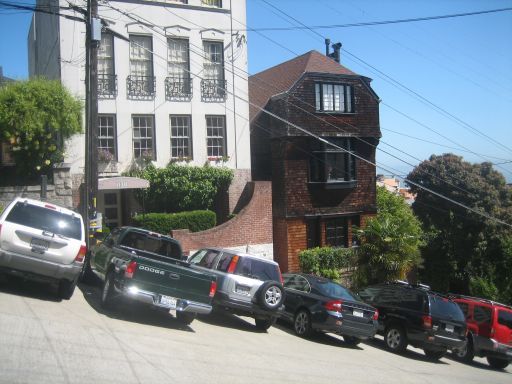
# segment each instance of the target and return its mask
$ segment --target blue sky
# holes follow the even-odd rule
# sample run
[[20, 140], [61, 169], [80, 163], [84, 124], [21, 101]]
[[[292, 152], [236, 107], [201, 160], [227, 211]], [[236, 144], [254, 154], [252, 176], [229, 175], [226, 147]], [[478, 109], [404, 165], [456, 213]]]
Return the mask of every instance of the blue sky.
[[[325, 51], [324, 37], [330, 38], [332, 42], [343, 42], [341, 64], [357, 73], [373, 79], [372, 86], [381, 99], [380, 118], [383, 137], [377, 152], [377, 163], [387, 169], [378, 169], [379, 173], [405, 175], [416, 164], [434, 154], [450, 152], [462, 155], [466, 161], [502, 163], [495, 168], [512, 182], [512, 11], [498, 13], [407, 23], [363, 27], [316, 29], [316, 33], [304, 30], [261, 32], [248, 32], [249, 72], [253, 74], [311, 50]], [[250, 28], [279, 27], [290, 27], [298, 24], [264, 2], [266, 1], [308, 26], [330, 25], [436, 16], [512, 7], [512, 0], [251, 0], [247, 0], [247, 23]], [[30, 21], [30, 13], [0, 10], [0, 63], [6, 76], [16, 78], [27, 78], [27, 37]]]

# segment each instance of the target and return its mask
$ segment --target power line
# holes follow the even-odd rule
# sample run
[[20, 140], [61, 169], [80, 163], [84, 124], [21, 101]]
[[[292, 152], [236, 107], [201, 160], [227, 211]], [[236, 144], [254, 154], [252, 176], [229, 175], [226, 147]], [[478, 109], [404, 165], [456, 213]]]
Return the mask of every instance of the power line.
[[[335, 148], [340, 151], [345, 152], [373, 166], [384, 170], [387, 172], [396, 173], [391, 171], [385, 167], [379, 166], [375, 163], [353, 152], [349, 151], [344, 148], [332, 143], [325, 139], [271, 112], [242, 97], [237, 95], [233, 92], [231, 92], [223, 87], [224, 91], [258, 109], [262, 112], [281, 121], [318, 140], [323, 143]], [[505, 222], [486, 213], [471, 207], [465, 205], [448, 197], [430, 189], [412, 181], [404, 177], [403, 180], [410, 184], [433, 194], [454, 204], [462, 207], [479, 215], [488, 219], [510, 227], [512, 227], [512, 225]], [[110, 6], [113, 9], [126, 15], [136, 21], [141, 22], [142, 18], [138, 20], [132, 15], [117, 8]], [[140, 45], [139, 47], [167, 61], [167, 59], [148, 49]], [[157, 27], [154, 23], [149, 23], [153, 27]], [[196, 77], [201, 78], [198, 74], [194, 74]], [[187, 72], [193, 74], [192, 70]]]

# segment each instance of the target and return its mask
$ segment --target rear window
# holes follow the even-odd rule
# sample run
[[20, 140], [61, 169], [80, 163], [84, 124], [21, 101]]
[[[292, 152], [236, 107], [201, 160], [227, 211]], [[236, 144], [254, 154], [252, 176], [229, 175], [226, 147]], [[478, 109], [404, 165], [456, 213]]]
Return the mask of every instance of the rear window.
[[182, 251], [178, 243], [167, 238], [163, 237], [155, 236], [138, 232], [129, 232], [121, 241], [121, 245], [136, 249], [154, 253], [158, 255], [175, 259], [181, 259]]
[[444, 318], [448, 318], [452, 320], [465, 321], [465, 317], [460, 308], [456, 303], [444, 297], [435, 295], [429, 295], [431, 311], [431, 314], [437, 316]]
[[244, 276], [260, 280], [265, 281], [269, 280], [280, 281], [280, 276], [278, 266], [274, 264], [259, 260], [248, 257], [241, 257], [237, 264], [234, 274]]
[[512, 330], [512, 312], [503, 310], [499, 310], [498, 315], [498, 323], [507, 327]]
[[26, 226], [56, 234], [69, 238], [81, 240], [82, 236], [82, 227], [80, 217], [62, 213], [58, 211], [18, 201], [6, 217], [6, 221]]
[[328, 297], [354, 301], [361, 301], [355, 294], [351, 292], [347, 289], [333, 282], [327, 281], [316, 281], [315, 288], [323, 295]]

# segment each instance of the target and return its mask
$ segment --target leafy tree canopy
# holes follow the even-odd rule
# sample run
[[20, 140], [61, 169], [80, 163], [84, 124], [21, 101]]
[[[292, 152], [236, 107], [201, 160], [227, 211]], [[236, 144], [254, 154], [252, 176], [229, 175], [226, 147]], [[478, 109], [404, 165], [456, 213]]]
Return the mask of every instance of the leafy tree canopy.
[[63, 160], [63, 143], [65, 139], [82, 130], [82, 122], [81, 118], [82, 106], [81, 102], [71, 95], [59, 82], [42, 79], [12, 82], [5, 86], [0, 88], [0, 140], [12, 144], [12, 153], [18, 174], [29, 176], [35, 174], [49, 173], [53, 164]]
[[[508, 274], [512, 266], [512, 232], [510, 227], [481, 216], [411, 184], [411, 190], [417, 195], [412, 208], [422, 222], [428, 234], [428, 241], [422, 252], [425, 262], [422, 279], [429, 282], [434, 289], [485, 296], [492, 299], [497, 299], [512, 302], [512, 291]], [[432, 155], [430, 159], [419, 164], [407, 177], [411, 181], [505, 222], [512, 224], [512, 194], [502, 174], [494, 170], [491, 163], [472, 164], [453, 154]]]
[[361, 245], [358, 250], [358, 270], [356, 274], [356, 284], [360, 286], [396, 279], [404, 279], [413, 268], [419, 266], [421, 262], [420, 249], [423, 233], [420, 222], [414, 215], [411, 209], [402, 196], [396, 195], [388, 191], [383, 187], [377, 187], [377, 202], [378, 212], [376, 217], [370, 219], [364, 228], [357, 231], [356, 236], [361, 240]]

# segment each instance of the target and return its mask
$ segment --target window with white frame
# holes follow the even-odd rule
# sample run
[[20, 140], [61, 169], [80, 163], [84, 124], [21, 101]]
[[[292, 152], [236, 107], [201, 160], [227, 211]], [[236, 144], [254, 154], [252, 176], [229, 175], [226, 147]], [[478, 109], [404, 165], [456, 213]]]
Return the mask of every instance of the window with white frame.
[[210, 116], [206, 116], [207, 138], [207, 156], [216, 158], [226, 156], [226, 137], [225, 120], [225, 116], [212, 115]]
[[113, 75], [115, 71], [114, 70], [114, 45], [113, 35], [110, 33], [102, 33], [100, 45], [98, 49], [98, 74]]
[[98, 114], [98, 136], [97, 140], [98, 146], [98, 152], [99, 160], [106, 161], [114, 160], [117, 158], [116, 147], [116, 116], [112, 114]]
[[203, 41], [204, 55], [204, 78], [214, 80], [224, 80], [223, 48], [223, 43], [221, 42]]
[[134, 158], [138, 159], [140, 158], [145, 159], [156, 160], [156, 155], [154, 145], [155, 130], [154, 123], [154, 115], [132, 115], [133, 141], [133, 150]]
[[152, 36], [130, 35], [130, 75], [135, 76], [147, 77], [148, 76], [153, 76]]
[[212, 6], [213, 7], [222, 8], [222, 0], [201, 0], [202, 5]]
[[352, 86], [339, 84], [323, 83], [315, 83], [316, 106], [316, 110], [319, 111], [331, 112], [348, 113], [354, 113], [353, 91]]
[[184, 39], [168, 38], [168, 76], [166, 80], [166, 85], [167, 97], [191, 96], [191, 84], [189, 50], [189, 44], [188, 40]]
[[192, 159], [191, 142], [191, 115], [170, 115], [171, 151], [171, 158], [176, 159]]

